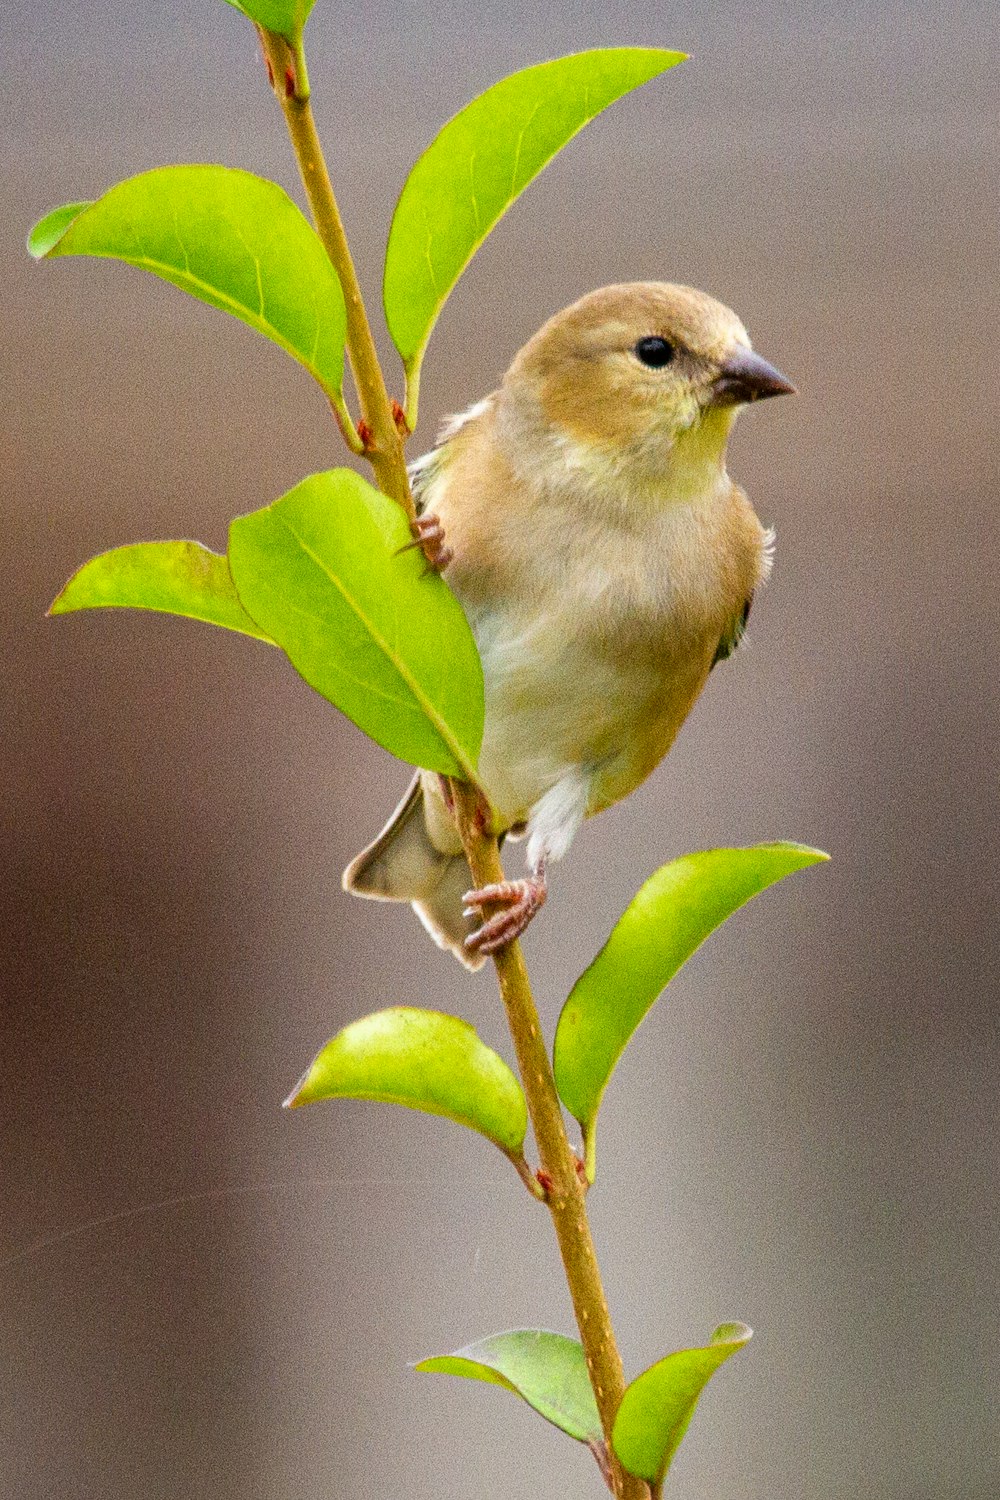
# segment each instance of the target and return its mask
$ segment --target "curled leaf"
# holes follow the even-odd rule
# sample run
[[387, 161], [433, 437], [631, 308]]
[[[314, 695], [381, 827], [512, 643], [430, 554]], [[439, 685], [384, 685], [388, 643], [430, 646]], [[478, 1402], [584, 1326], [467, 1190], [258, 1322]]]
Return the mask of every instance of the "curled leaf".
[[395, 1007], [369, 1015], [345, 1027], [320, 1052], [285, 1103], [290, 1108], [323, 1099], [350, 1098], [384, 1101], [445, 1117], [485, 1135], [511, 1157], [521, 1154], [527, 1127], [527, 1108], [519, 1082], [502, 1058], [481, 1042], [470, 1023], [443, 1013], [407, 1007]]
[[673, 1353], [652, 1366], [629, 1385], [621, 1402], [613, 1428], [612, 1443], [619, 1460], [629, 1472], [657, 1486], [661, 1483], [687, 1429], [704, 1386], [722, 1363], [749, 1341], [753, 1332], [746, 1324], [736, 1322], [719, 1325], [706, 1346]]
[[602, 1428], [588, 1374], [584, 1350], [578, 1342], [557, 1333], [527, 1329], [492, 1335], [447, 1355], [428, 1358], [414, 1366], [418, 1371], [443, 1373], [499, 1385], [517, 1394], [545, 1419], [578, 1441], [594, 1444], [602, 1439]]

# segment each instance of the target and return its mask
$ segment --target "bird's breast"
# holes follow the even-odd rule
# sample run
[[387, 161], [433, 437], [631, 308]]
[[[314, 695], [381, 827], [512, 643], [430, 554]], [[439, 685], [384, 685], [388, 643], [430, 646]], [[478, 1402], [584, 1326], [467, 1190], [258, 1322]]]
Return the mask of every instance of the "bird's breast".
[[595, 811], [632, 791], [665, 754], [706, 679], [722, 632], [753, 590], [759, 566], [748, 547], [726, 545], [725, 529], [686, 508], [640, 537], [626, 533], [610, 540], [584, 525], [552, 535], [521, 556], [516, 578], [507, 589], [464, 598], [484, 666], [487, 716], [480, 770], [494, 802], [509, 818], [522, 816], [571, 765], [593, 769]]
[[588, 768], [593, 774], [595, 810], [632, 790], [664, 755], [704, 683], [723, 632], [742, 610], [760, 577], [764, 532], [742, 493], [720, 467], [694, 485], [641, 495], [624, 483], [610, 486], [604, 474], [590, 482], [573, 471], [567, 483], [536, 482], [513, 466], [496, 440], [496, 413], [492, 407], [451, 439], [426, 491], [426, 507], [438, 514], [455, 557], [445, 576], [465, 608], [483, 660], [486, 695], [486, 725], [479, 765], [484, 786], [508, 823], [519, 820], [570, 769]]

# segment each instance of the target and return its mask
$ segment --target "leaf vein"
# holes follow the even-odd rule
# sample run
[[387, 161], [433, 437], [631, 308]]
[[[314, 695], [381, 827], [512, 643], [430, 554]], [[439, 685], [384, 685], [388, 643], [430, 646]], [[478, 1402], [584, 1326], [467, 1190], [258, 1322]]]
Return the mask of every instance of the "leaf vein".
[[520, 162], [523, 145], [527, 132], [541, 108], [541, 102], [539, 99], [533, 107], [519, 132], [516, 144], [509, 191], [509, 195], [512, 199], [518, 194], [517, 179], [520, 168]]
[[426, 205], [423, 205], [423, 212], [426, 235], [424, 254], [428, 269], [434, 294], [438, 301], [442, 301], [442, 293], [438, 283], [431, 252], [434, 236], [433, 231], [430, 226], [428, 213]]
[[468, 171], [471, 199], [477, 239], [483, 239], [483, 234], [479, 206], [475, 183], [475, 165], [478, 153], [474, 149], [468, 160]]

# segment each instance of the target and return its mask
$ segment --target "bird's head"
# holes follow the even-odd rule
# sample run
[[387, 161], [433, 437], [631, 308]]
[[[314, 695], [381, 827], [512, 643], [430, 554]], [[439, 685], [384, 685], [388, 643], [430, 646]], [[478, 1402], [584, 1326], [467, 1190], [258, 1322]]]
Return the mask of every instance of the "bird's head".
[[695, 485], [706, 466], [723, 471], [726, 442], [734, 417], [743, 404], [795, 390], [788, 380], [752, 349], [746, 329], [732, 311], [711, 297], [687, 286], [661, 283], [612, 284], [591, 293], [550, 319], [517, 355], [503, 383], [503, 401], [536, 438], [538, 461], [554, 459], [557, 448], [564, 468], [658, 481], [669, 471], [682, 484], [687, 471]]

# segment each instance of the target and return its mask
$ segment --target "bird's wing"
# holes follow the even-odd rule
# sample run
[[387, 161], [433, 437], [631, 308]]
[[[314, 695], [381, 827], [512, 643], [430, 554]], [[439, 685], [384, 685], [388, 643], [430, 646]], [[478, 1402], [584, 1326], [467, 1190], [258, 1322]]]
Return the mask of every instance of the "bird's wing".
[[739, 646], [745, 634], [754, 596], [752, 592], [745, 602], [741, 610], [727, 626], [723, 632], [712, 663], [713, 667], [720, 662], [729, 658]]
[[422, 514], [427, 502], [428, 493], [441, 466], [442, 448], [438, 445], [408, 465], [408, 472], [415, 508], [418, 515]]
[[440, 429], [435, 446], [407, 467], [416, 510], [419, 515], [426, 506], [428, 495], [445, 462], [446, 451], [451, 441], [466, 427], [491, 409], [496, 399], [496, 392], [478, 401], [464, 411], [446, 418]]

